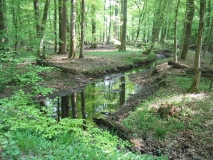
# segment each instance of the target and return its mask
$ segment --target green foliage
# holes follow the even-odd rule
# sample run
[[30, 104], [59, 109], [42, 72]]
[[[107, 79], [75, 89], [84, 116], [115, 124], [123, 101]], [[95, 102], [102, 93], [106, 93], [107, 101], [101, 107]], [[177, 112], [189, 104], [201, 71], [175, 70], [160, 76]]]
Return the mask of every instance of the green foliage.
[[[49, 72], [54, 68], [50, 67], [44, 67], [38, 66], [28, 65], [24, 68], [19, 68], [19, 65], [16, 63], [2, 63], [2, 65], [0, 68], [0, 90], [3, 89], [4, 89], [8, 86], [19, 85], [17, 86], [23, 87], [29, 85], [35, 85], [40, 82], [43, 80], [39, 74], [45, 72]], [[34, 89], [38, 89], [38, 86], [34, 88]], [[48, 92], [50, 92], [52, 91], [50, 88]]]
[[149, 134], [152, 133], [154, 134], [156, 138], [165, 138], [167, 133], [170, 132], [174, 132], [174, 133], [185, 128], [184, 123], [180, 121], [176, 118], [170, 118], [167, 120], [165, 120], [161, 119], [159, 115], [153, 110], [149, 110], [148, 107], [146, 108], [145, 109], [143, 104], [143, 108], [142, 110], [135, 112], [134, 112], [127, 118], [122, 121], [122, 122], [127, 128], [136, 132]]
[[87, 126], [87, 131], [82, 130], [83, 120], [81, 120], [66, 118], [58, 122], [52, 118], [41, 113], [35, 104], [30, 100], [31, 95], [26, 94], [21, 90], [14, 94], [11, 98], [5, 98], [0, 100], [1, 107], [0, 113], [1, 121], [0, 134], [1, 138], [0, 143], [2, 145], [3, 151], [2, 155], [4, 159], [68, 159], [110, 159], [152, 159], [152, 156], [144, 155], [137, 155], [127, 151], [125, 148], [130, 145], [116, 136], [111, 135], [109, 132], [101, 130], [92, 126]]
[[[171, 81], [176, 83], [178, 86], [179, 87], [185, 90], [187, 90], [191, 84], [193, 80], [193, 77], [189, 76], [188, 77], [186, 76], [187, 77], [179, 76], [174, 76], [170, 77], [170, 79]], [[208, 90], [210, 82], [210, 80], [206, 78], [201, 77], [200, 81], [199, 90], [201, 91]]]

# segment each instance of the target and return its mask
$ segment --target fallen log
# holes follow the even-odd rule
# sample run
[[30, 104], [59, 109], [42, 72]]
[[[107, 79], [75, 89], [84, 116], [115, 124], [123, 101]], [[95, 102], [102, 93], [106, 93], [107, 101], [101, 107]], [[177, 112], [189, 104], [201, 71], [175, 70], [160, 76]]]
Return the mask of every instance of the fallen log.
[[[203, 68], [199, 69], [201, 70], [201, 76], [204, 77], [211, 78], [213, 74], [213, 70], [210, 68]], [[195, 72], [194, 68], [188, 68], [186, 71], [187, 74], [194, 74]]]
[[104, 126], [108, 127], [108, 129], [116, 133], [117, 133], [118, 136], [126, 140], [130, 140], [130, 137], [128, 135], [130, 131], [122, 126], [122, 125], [117, 122], [113, 120], [108, 117], [104, 118], [106, 117], [95, 117], [97, 118], [93, 118], [93, 120], [96, 124], [100, 126]]
[[169, 62], [168, 60], [168, 65], [173, 67], [174, 68], [180, 68], [181, 69], [188, 68], [187, 65], [179, 63], [176, 63], [170, 60]]

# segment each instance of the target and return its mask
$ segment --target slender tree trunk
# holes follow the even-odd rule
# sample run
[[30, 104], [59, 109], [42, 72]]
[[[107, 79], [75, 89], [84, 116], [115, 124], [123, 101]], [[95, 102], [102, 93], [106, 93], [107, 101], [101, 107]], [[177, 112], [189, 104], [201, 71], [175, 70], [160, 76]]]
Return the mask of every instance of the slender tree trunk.
[[164, 17], [164, 11], [166, 7], [167, 9], [168, 2], [167, 0], [161, 1], [157, 0], [155, 1], [156, 5], [157, 8], [155, 13], [154, 14], [154, 19], [152, 29], [152, 33], [151, 44], [149, 48], [145, 51], [144, 50], [143, 54], [147, 54], [151, 53], [152, 48], [153, 49], [155, 41], [156, 42], [159, 35], [159, 32], [161, 27], [163, 23]]
[[33, 4], [34, 4], [35, 19], [36, 23], [36, 29], [37, 37], [38, 39], [41, 28], [39, 22], [40, 24], [39, 16], [40, 18], [39, 8], [39, 4], [38, 0], [34, 0]]
[[92, 7], [92, 43], [90, 47], [90, 48], [95, 49], [97, 48], [96, 35], [96, 21], [95, 6], [93, 2]]
[[174, 20], [175, 18], [174, 23], [174, 62], [177, 63], [177, 25], [178, 21], [177, 23], [178, 20], [177, 20], [180, 3], [180, 0], [177, 0], [177, 5], [175, 11], [175, 16]]
[[84, 58], [84, 14], [85, 6], [84, 2], [85, 4], [84, 0], [82, 0], [81, 3], [81, 40], [80, 44], [81, 42], [80, 47], [80, 53], [79, 58]]
[[6, 40], [4, 35], [5, 29], [4, 14], [4, 7], [3, 0], [0, 0], [0, 55], [3, 50], [4, 52], [5, 47], [4, 47]]
[[106, 0], [104, 0], [104, 24], [103, 37], [103, 45], [106, 41], [106, 30], [107, 26], [106, 13]]
[[45, 59], [45, 57], [42, 52], [44, 48], [43, 49], [43, 45], [44, 39], [43, 39], [45, 28], [48, 12], [49, 7], [50, 3], [50, 0], [46, 0], [45, 3], [43, 14], [42, 20], [40, 24], [39, 18], [40, 16], [39, 9], [39, 5], [38, 0], [34, 0], [34, 9], [35, 13], [36, 25], [37, 38], [40, 42], [39, 44], [39, 48], [37, 52], [37, 56], [43, 59], [44, 57]]
[[58, 6], [59, 12], [58, 10], [59, 14], [59, 52], [57, 53], [62, 54], [63, 39], [63, 17], [62, 19], [63, 15], [63, 0], [58, 0], [58, 2], [59, 8]]
[[68, 58], [72, 58], [76, 57], [76, 32], [75, 34], [76, 30], [75, 32], [76, 18], [76, 0], [71, 0], [71, 16], [70, 20], [71, 18], [70, 22], [71, 20], [70, 27], [70, 49]]
[[139, 8], [139, 11], [140, 15], [139, 13], [138, 25], [136, 33], [135, 43], [136, 43], [140, 34], [142, 24], [146, 13], [147, 5], [147, 0], [144, 1], [143, 9], [141, 10], [139, 6], [135, 1], [135, 5], [136, 3], [138, 10]]
[[211, 43], [212, 34], [213, 30], [213, 16], [211, 20], [211, 25], [209, 31], [206, 43], [206, 45], [203, 52], [203, 57], [205, 57], [205, 55], [208, 51], [209, 47]]
[[122, 12], [122, 25], [121, 29], [122, 27], [121, 34], [121, 44], [119, 48], [119, 51], [126, 51], [126, 31], [127, 27], [126, 29], [127, 25], [127, 0], [122, 0], [122, 5], [121, 3], [122, 10], [121, 8]]
[[200, 66], [200, 57], [202, 46], [202, 41], [203, 33], [205, 18], [206, 1], [207, 0], [200, 0], [200, 16], [199, 25], [197, 41], [197, 45], [195, 54], [194, 67], [195, 71], [195, 75], [194, 80], [189, 90], [187, 91], [192, 93], [194, 92], [198, 92], [199, 90], [199, 86], [201, 73]]
[[[17, 51], [18, 41], [18, 20], [17, 16], [15, 12], [15, 7], [12, 7], [12, 11], [13, 23], [15, 31], [15, 40], [14, 51], [16, 52]], [[14, 0], [12, 0], [13, 5], [14, 4]], [[19, 9], [19, 6], [16, 7]]]
[[114, 30], [113, 28], [114, 32], [114, 38], [117, 39], [118, 39], [119, 35], [118, 34], [118, 19], [119, 21], [118, 16], [118, 10], [119, 12], [118, 7], [118, 3], [116, 0], [115, 6], [115, 10], [114, 14], [115, 12], [114, 17], [114, 28], [113, 26]]
[[183, 42], [181, 54], [181, 59], [186, 60], [189, 48], [190, 43], [192, 23], [194, 15], [195, 9], [195, 7], [194, 0], [187, 0], [186, 7], [186, 13], [185, 24], [184, 33]]
[[54, 33], [55, 37], [54, 48], [54, 52], [57, 53], [57, 47], [58, 43], [57, 38], [57, 4], [56, 0], [54, 0]]
[[110, 14], [109, 23], [109, 27], [107, 39], [107, 44], [109, 44], [111, 39], [111, 34], [112, 20], [112, 9], [111, 0], [109, 1], [110, 9]]
[[63, 0], [63, 7], [62, 16], [63, 14], [62, 21], [63, 21], [62, 24], [63, 29], [62, 30], [62, 42], [63, 40], [62, 47], [62, 53], [60, 54], [66, 54], [66, 40], [67, 26], [67, 10], [66, 3], [67, 5], [67, 0]]

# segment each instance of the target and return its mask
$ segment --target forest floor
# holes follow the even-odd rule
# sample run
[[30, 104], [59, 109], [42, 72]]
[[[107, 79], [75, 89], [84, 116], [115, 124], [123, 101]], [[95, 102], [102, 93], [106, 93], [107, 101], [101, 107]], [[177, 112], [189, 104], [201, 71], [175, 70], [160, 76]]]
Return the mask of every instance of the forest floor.
[[[203, 106], [212, 106], [213, 101], [212, 100], [213, 95], [212, 91], [203, 90], [198, 94], [187, 94], [186, 89], [190, 87], [182, 88], [178, 85], [177, 85], [172, 77], [176, 76], [193, 78], [191, 70], [193, 68], [194, 54], [189, 54], [187, 61], [179, 61], [182, 67], [183, 68], [176, 68], [168, 64], [168, 59], [158, 62], [154, 69], [144, 72], [129, 75], [130, 79], [134, 82], [143, 87], [143, 91], [139, 92], [130, 98], [127, 103], [116, 112], [111, 114], [106, 118], [118, 124], [128, 130], [126, 133], [134, 146], [133, 148], [136, 152], [156, 155], [165, 154], [169, 155], [169, 159], [194, 159], [201, 160], [206, 159], [210, 160], [213, 156], [213, 106], [207, 109]], [[87, 83], [101, 75], [109, 73], [116, 72], [133, 67], [133, 64], [127, 64], [126, 61], [131, 56], [141, 56], [141, 61], [137, 64], [147, 63], [147, 58], [140, 54], [129, 53], [127, 54], [121, 54], [108, 57], [85, 54], [85, 57], [81, 59], [67, 59], [67, 55], [59, 55], [48, 57], [48, 65], [55, 66], [61, 69], [69, 68], [68, 72], [62, 72], [56, 68], [50, 72], [43, 72], [39, 73], [45, 80], [39, 83], [47, 87], [55, 88], [57, 90], [52, 94], [56, 95], [65, 94], [71, 90], [74, 90], [80, 87], [84, 87]], [[128, 118], [134, 120], [133, 116], [139, 114], [138, 111], [142, 111], [141, 106], [147, 105], [147, 101], [151, 101], [148, 106], [154, 115], [155, 117], [162, 103], [177, 104], [181, 110], [175, 112], [174, 117], [183, 123], [184, 127], [174, 134], [172, 131], [167, 132], [166, 136], [162, 138], [156, 138], [152, 131], [144, 133], [143, 130], [139, 130], [137, 127], [129, 129], [123, 122]], [[211, 55], [206, 55], [206, 58], [201, 58], [201, 68], [204, 68], [206, 72], [213, 71], [212, 65], [209, 65]], [[98, 55], [100, 51], [113, 52], [116, 50], [112, 47], [106, 48], [100, 46], [100, 50], [96, 50]], [[9, 88], [0, 93], [0, 98], [11, 95], [12, 92]], [[26, 64], [22, 64], [17, 71], [24, 72], [23, 66]], [[135, 123], [144, 123], [142, 120], [140, 121], [135, 120]], [[211, 79], [208, 73], [206, 73], [207, 79]], [[205, 84], [209, 87], [210, 80]], [[168, 119], [162, 120], [158, 119], [158, 120], [168, 122]], [[87, 49], [88, 53], [92, 49]], [[28, 88], [23, 88], [23, 90], [28, 90]], [[196, 115], [199, 119], [195, 120]], [[168, 95], [174, 98], [168, 98]], [[159, 125], [157, 121], [155, 125]]]
[[[193, 74], [192, 70], [194, 62], [194, 54], [189, 54], [187, 61], [179, 61], [182, 67], [175, 67], [168, 64], [169, 59], [165, 59], [164, 61], [160, 61], [156, 66], [154, 70], [129, 75], [130, 79], [134, 82], [143, 87], [143, 90], [130, 98], [126, 104], [120, 108], [117, 112], [112, 113], [105, 118], [127, 130], [128, 139], [133, 143], [133, 148], [136, 152], [156, 155], [167, 154], [170, 159], [195, 159], [199, 160], [206, 159], [210, 160], [213, 156], [213, 108], [211, 107], [207, 109], [202, 106], [212, 106], [213, 101], [212, 100], [213, 94], [205, 89], [198, 94], [187, 94], [186, 91], [191, 85], [186, 86], [186, 88], [182, 88], [174, 82], [173, 76], [193, 78]], [[137, 110], [140, 110], [140, 105], [145, 105], [144, 102], [151, 98], [156, 99], [157, 96], [157, 100], [149, 104], [149, 108], [154, 111], [152, 114], [157, 112], [162, 103], [176, 104], [177, 103], [179, 111], [175, 112], [173, 116], [184, 124], [183, 128], [176, 131], [168, 131], [165, 137], [161, 138], [156, 138], [153, 131], [147, 132], [145, 133], [136, 127], [137, 128], [130, 128], [130, 132], [122, 122], [127, 118], [133, 119], [133, 123], [143, 123], [143, 121], [138, 122], [131, 117], [137, 116]], [[121, 55], [110, 57], [104, 57], [88, 56], [86, 55], [84, 59], [75, 59], [69, 60], [65, 57], [58, 56], [53, 57], [51, 61], [66, 68], [67, 65], [69, 69], [76, 70], [77, 75], [74, 76], [78, 86], [84, 86], [91, 80], [94, 78], [94, 68], [97, 68], [96, 73], [98, 75], [105, 74], [109, 72], [117, 72], [123, 69], [130, 67], [121, 60], [126, 58], [126, 55]], [[212, 74], [207, 71], [213, 71], [213, 67], [209, 63], [211, 55], [207, 55], [206, 58], [201, 58], [201, 66], [204, 70], [205, 74], [203, 74], [208, 80]], [[57, 82], [55, 88], [68, 90], [71, 85], [64, 86], [62, 82], [60, 83]], [[69, 84], [73, 79], [70, 73], [66, 80]], [[161, 95], [160, 93], [166, 93], [171, 95], [171, 98], [165, 99], [164, 94]], [[199, 119], [193, 119], [198, 115]], [[60, 81], [60, 74], [57, 81]], [[206, 87], [210, 84], [206, 82]], [[170, 120], [161, 120], [165, 122]], [[89, 74], [91, 70], [91, 77]], [[160, 92], [159, 94], [156, 94], [156, 92]], [[58, 74], [54, 74], [55, 77]], [[156, 126], [158, 125], [156, 121]]]

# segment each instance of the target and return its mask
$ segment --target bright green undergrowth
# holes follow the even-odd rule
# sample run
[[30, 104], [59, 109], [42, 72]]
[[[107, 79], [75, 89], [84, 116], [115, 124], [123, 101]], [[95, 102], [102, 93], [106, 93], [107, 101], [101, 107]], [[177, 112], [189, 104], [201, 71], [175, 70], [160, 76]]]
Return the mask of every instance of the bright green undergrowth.
[[54, 68], [34, 66], [27, 66], [22, 70], [17, 70], [17, 65], [13, 64], [7, 68], [1, 68], [1, 85], [5, 87], [13, 85], [23, 87], [32, 87], [32, 92], [28, 93], [22, 90], [14, 91], [13, 96], [0, 99], [0, 149], [2, 152], [3, 159], [45, 159], [55, 160], [62, 159], [77, 159], [81, 160], [88, 159], [114, 160], [121, 159], [166, 159], [166, 157], [154, 157], [150, 155], [139, 155], [126, 150], [126, 147], [130, 147], [128, 142], [122, 140], [106, 131], [101, 130], [93, 126], [87, 125], [87, 131], [82, 130], [84, 124], [82, 119], [77, 120], [77, 119], [64, 118], [58, 122], [53, 118], [50, 110], [46, 109], [42, 109], [42, 113], [40, 106], [35, 104], [32, 97], [39, 94], [44, 95], [52, 92], [52, 88], [46, 88], [38, 84], [43, 80], [38, 74], [45, 72], [49, 72]]
[[[173, 84], [174, 88], [170, 87], [171, 88], [160, 88], [155, 94], [150, 97], [145, 101], [133, 112], [122, 122], [128, 129], [132, 130], [136, 133], [151, 135], [156, 138], [166, 138], [167, 134], [170, 133], [174, 134], [178, 132], [187, 128], [194, 129], [199, 130], [197, 131], [202, 131], [202, 122], [206, 119], [211, 119], [211, 117], [206, 116], [202, 113], [211, 111], [212, 107], [212, 103], [209, 97], [206, 97], [204, 91], [206, 91], [209, 87], [210, 80], [201, 77], [200, 90], [200, 94], [183, 94], [190, 86], [192, 82], [192, 78], [186, 77], [173, 76], [169, 78]], [[177, 114], [167, 119], [161, 119], [157, 112], [157, 108], [162, 104], [160, 103], [168, 103], [173, 105], [176, 107], [182, 109]]]
[[[23, 91], [19, 91], [11, 97], [2, 99], [0, 101], [1, 106], [0, 111], [1, 122], [0, 133], [0, 147], [3, 151], [2, 155], [4, 159], [52, 159], [50, 160], [59, 159], [110, 159], [108, 160], [116, 159], [153, 159], [153, 156], [147, 155], [138, 155], [126, 150], [126, 147], [129, 147], [129, 143], [120, 139], [116, 136], [112, 135], [107, 131], [104, 131], [88, 124], [86, 132], [82, 128], [83, 124], [83, 120], [79, 119], [79, 120], [67, 118], [63, 119], [59, 122], [58, 122], [52, 118], [50, 113], [46, 115], [42, 114], [30, 100], [30, 96], [25, 94]], [[164, 157], [159, 157], [155, 159], [167, 159]]]
[[[179, 76], [173, 76], [169, 78], [171, 79], [170, 80], [175, 82], [181, 89], [185, 89], [185, 90], [189, 89], [192, 83], [194, 76], [187, 76], [183, 77]], [[210, 79], [205, 78], [201, 77], [200, 82], [199, 89], [202, 91], [208, 90], [209, 88], [210, 83]]]

